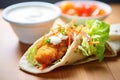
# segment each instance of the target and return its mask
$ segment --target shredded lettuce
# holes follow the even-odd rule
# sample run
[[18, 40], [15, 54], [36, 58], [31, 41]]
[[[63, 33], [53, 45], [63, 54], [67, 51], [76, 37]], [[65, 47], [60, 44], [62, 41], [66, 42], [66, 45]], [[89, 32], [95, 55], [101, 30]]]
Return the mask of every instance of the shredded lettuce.
[[80, 48], [80, 45], [79, 48], [80, 49], [82, 50], [83, 55], [88, 56], [93, 55], [94, 54], [99, 60], [100, 63], [102, 61], [104, 57], [105, 43], [108, 39], [109, 37], [109, 32], [110, 28], [108, 27], [110, 27], [108, 23], [107, 25], [105, 22], [97, 20], [87, 20], [86, 23], [87, 31], [86, 32], [90, 37], [93, 42], [98, 41], [99, 41], [99, 44], [93, 44], [91, 45], [87, 42], [90, 42], [85, 38], [87, 37], [82, 37], [83, 39], [81, 46], [83, 48]]
[[35, 60], [35, 56], [37, 52], [37, 49], [38, 45], [37, 44], [29, 48], [27, 55], [27, 58], [28, 62], [35, 66], [38, 66], [39, 68], [40, 64]]

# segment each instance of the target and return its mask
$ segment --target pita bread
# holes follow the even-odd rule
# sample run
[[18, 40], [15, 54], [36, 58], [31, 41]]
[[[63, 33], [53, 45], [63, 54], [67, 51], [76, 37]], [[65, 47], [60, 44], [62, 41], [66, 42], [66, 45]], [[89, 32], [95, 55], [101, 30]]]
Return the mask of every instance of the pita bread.
[[[39, 70], [38, 67], [31, 65], [33, 64], [28, 63], [27, 59], [26, 58], [28, 52], [31, 47], [32, 47], [39, 42], [42, 38], [41, 38], [34, 43], [26, 52], [20, 60], [19, 62], [19, 66], [21, 69], [30, 73], [36, 74], [45, 73], [49, 72], [58, 67], [68, 65], [76, 65], [88, 62], [95, 60], [96, 60], [98, 59], [94, 56], [88, 57], [84, 56], [81, 54], [80, 53], [77, 49], [77, 45], [80, 44], [81, 40], [80, 42], [80, 36], [77, 36], [76, 42], [73, 41], [73, 42], [69, 48], [68, 48], [66, 53], [60, 61], [61, 62], [56, 63], [56, 64], [48, 66], [48, 67], [43, 70]], [[118, 41], [119, 42], [115, 42], [107, 41], [106, 44], [106, 50], [105, 57], [112, 57], [117, 55], [117, 53], [120, 49], [120, 44], [119, 46], [120, 42]], [[61, 21], [64, 25], [63, 20], [62, 22], [59, 18], [54, 25], [53, 28], [55, 28], [56, 23], [60, 22], [61, 24]], [[112, 51], [112, 52], [110, 55], [109, 52], [110, 52]], [[76, 45], [75, 47], [74, 44]], [[74, 47], [73, 49], [73, 45]], [[73, 55], [74, 53], [74, 57]], [[115, 47], [116, 46], [118, 47]]]

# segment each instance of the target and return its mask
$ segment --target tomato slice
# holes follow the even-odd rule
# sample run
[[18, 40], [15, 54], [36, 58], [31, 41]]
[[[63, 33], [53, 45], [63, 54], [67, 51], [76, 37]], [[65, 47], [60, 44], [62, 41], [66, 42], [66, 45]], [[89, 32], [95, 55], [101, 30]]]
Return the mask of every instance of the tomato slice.
[[91, 7], [92, 12], [98, 8], [98, 7], [95, 3], [91, 3], [93, 4], [90, 4], [90, 9]]
[[62, 2], [59, 7], [61, 8], [62, 12], [62, 13], [74, 16], [74, 15], [79, 16], [98, 16], [102, 15], [106, 13], [104, 9], [101, 9], [98, 7], [99, 6], [94, 3], [80, 3], [82, 2], [75, 3], [71, 1], [64, 1], [66, 2]]
[[80, 16], [84, 13], [85, 7], [86, 6], [82, 3], [76, 3], [75, 5], [75, 9], [78, 15]]

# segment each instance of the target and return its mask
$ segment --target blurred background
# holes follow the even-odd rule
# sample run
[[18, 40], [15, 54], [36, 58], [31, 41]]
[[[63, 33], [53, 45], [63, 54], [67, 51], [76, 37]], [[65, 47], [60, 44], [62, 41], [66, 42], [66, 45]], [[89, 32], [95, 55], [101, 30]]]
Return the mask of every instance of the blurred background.
[[[10, 5], [21, 2], [32, 1], [42, 1], [47, 2], [54, 3], [58, 1], [63, 1], [61, 0], [0, 0], [0, 8], [4, 8]], [[120, 0], [97, 0], [100, 1], [107, 3], [120, 3]]]

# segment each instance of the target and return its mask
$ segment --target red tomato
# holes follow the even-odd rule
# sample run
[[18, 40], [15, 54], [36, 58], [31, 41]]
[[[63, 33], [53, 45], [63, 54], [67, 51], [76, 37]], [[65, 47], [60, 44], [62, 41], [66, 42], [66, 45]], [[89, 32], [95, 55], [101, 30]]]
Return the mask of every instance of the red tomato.
[[64, 2], [60, 5], [60, 7], [61, 9], [64, 14], [68, 9], [74, 8], [74, 4], [72, 2], [68, 1]]
[[90, 3], [88, 4], [86, 3], [87, 4], [83, 3], [78, 2], [80, 3], [76, 3], [69, 1], [67, 1], [62, 3], [61, 2], [60, 7], [62, 11], [62, 13], [74, 16], [74, 15], [81, 16], [94, 16], [92, 15], [97, 16], [102, 15], [106, 13], [103, 9], [99, 9], [97, 5], [94, 3]]
[[91, 16], [94, 11], [97, 7], [97, 5], [93, 4], [87, 4], [86, 3], [85, 8], [84, 16]]
[[80, 16], [84, 13], [85, 7], [86, 6], [82, 3], [76, 3], [75, 5], [75, 9], [78, 15]]
[[88, 4], [86, 4], [85, 9], [86, 16], [90, 16], [92, 12], [91, 6]]
[[94, 3], [92, 4], [90, 4], [90, 5], [92, 12], [98, 8], [98, 6]]

